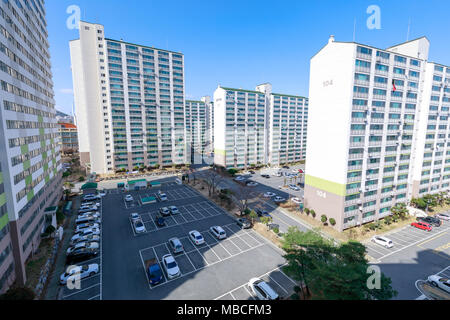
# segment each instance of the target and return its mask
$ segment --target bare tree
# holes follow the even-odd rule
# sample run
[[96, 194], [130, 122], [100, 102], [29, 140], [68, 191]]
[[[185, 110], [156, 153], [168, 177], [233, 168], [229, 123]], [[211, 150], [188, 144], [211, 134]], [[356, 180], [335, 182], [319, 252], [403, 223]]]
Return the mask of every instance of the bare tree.
[[233, 199], [240, 211], [241, 215], [248, 209], [248, 203], [251, 198], [251, 192], [252, 192], [251, 188], [250, 188], [244, 184], [239, 184], [238, 189], [237, 187], [237, 192], [233, 193]]
[[223, 178], [213, 167], [213, 169], [205, 171], [202, 175], [204, 178], [205, 183], [207, 184], [209, 196], [210, 196], [216, 192], [217, 187], [223, 179]]

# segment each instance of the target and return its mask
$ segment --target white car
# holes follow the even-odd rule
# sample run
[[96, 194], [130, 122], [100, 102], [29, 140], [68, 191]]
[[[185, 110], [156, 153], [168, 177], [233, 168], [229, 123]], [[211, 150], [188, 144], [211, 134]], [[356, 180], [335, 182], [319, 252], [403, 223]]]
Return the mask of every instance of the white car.
[[292, 190], [296, 191], [300, 191], [300, 188], [297, 186], [293, 184], [292, 184], [288, 186], [290, 187], [289, 188]]
[[96, 200], [100, 200], [101, 196], [97, 195], [89, 194], [90, 195], [86, 195], [83, 197], [83, 201], [89, 201]]
[[211, 228], [210, 226], [210, 231], [217, 239], [222, 240], [220, 239], [225, 239], [227, 236], [225, 231], [222, 227], [218, 226], [212, 226]]
[[385, 247], [386, 248], [392, 248], [393, 246], [393, 241], [385, 237], [381, 236], [375, 236], [370, 240], [373, 242], [380, 245]]
[[96, 275], [99, 271], [99, 265], [97, 264], [88, 264], [90, 265], [77, 266], [73, 266], [68, 269], [67, 272], [63, 273], [60, 277], [60, 283], [61, 285], [65, 285], [68, 281], [72, 280], [76, 280], [78, 277], [81, 279]]
[[248, 284], [248, 287], [255, 296], [260, 300], [279, 300], [279, 296], [266, 282], [261, 279], [257, 278], [251, 278]]
[[79, 233], [79, 232], [84, 230], [86, 229], [95, 228], [99, 229], [99, 224], [95, 223], [85, 223], [87, 224], [78, 225], [76, 228], [75, 233]]
[[179, 211], [177, 207], [175, 206], [170, 206], [169, 209], [172, 215], [180, 214], [179, 213]]
[[71, 240], [70, 243], [71, 247], [72, 246], [78, 243], [83, 242], [99, 242], [100, 240], [100, 236], [98, 235], [90, 234], [84, 236], [78, 237], [74, 240]]
[[262, 195], [266, 198], [271, 198], [275, 196], [276, 196], [276, 194], [272, 192], [267, 192]]
[[176, 261], [175, 260], [172, 255], [168, 254], [169, 255], [164, 255], [162, 258], [163, 265], [166, 271], [167, 275], [169, 279], [172, 279], [176, 277], [180, 276], [181, 273]]
[[99, 247], [99, 242], [79, 242], [72, 246], [67, 249], [66, 253], [69, 254], [78, 249], [84, 248], [89, 249], [98, 249]]
[[167, 196], [166, 194], [160, 191], [159, 191], [157, 195], [158, 198], [160, 202], [167, 201], [168, 201]]
[[441, 219], [441, 220], [450, 221], [450, 214], [442, 213], [440, 214], [436, 214], [435, 217]]
[[76, 242], [82, 237], [90, 235], [100, 235], [100, 229], [98, 228], [87, 228], [89, 229], [84, 229], [76, 233], [71, 239], [72, 242]]
[[105, 191], [101, 191], [97, 194], [101, 196], [99, 197], [103, 197], [106, 196], [106, 192]]
[[254, 187], [258, 185], [258, 183], [254, 182], [251, 182], [247, 183], [247, 186], [252, 187]]
[[283, 202], [287, 199], [285, 199], [279, 196], [277, 196], [273, 198], [273, 201], [277, 203]]
[[301, 204], [302, 202], [300, 198], [296, 197], [292, 198], [291, 197], [291, 201], [296, 204]]
[[239, 176], [234, 179], [236, 181], [242, 181], [246, 180], [246, 178], [242, 176]]
[[145, 225], [144, 224], [141, 219], [137, 219], [139, 220], [134, 221], [134, 225], [136, 233], [145, 233], [146, 231]]
[[131, 213], [130, 215], [130, 219], [131, 219], [133, 223], [138, 220], [140, 219], [140, 215], [137, 213]]
[[100, 219], [100, 213], [96, 212], [88, 212], [80, 214], [78, 216], [79, 219], [84, 218], [91, 217], [96, 219]]
[[450, 293], [450, 280], [447, 278], [442, 277], [438, 275], [432, 275], [427, 278], [428, 282], [432, 284], [432, 285], [441, 289], [449, 293]]
[[134, 200], [132, 196], [130, 195], [126, 195], [125, 197], [125, 201], [128, 202], [132, 202]]
[[192, 241], [195, 245], [200, 245], [204, 243], [205, 241], [202, 235], [198, 231], [194, 230], [189, 232], [189, 236]]

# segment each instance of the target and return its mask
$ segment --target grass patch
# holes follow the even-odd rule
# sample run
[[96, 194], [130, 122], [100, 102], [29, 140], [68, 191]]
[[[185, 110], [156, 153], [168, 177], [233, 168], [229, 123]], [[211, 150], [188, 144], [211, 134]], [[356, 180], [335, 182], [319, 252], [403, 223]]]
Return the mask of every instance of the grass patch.
[[32, 289], [35, 288], [39, 281], [41, 270], [44, 269], [46, 263], [48, 259], [51, 255], [54, 243], [54, 239], [43, 239], [39, 246], [38, 252], [31, 258], [29, 260], [26, 264], [26, 269], [27, 279], [26, 286]]

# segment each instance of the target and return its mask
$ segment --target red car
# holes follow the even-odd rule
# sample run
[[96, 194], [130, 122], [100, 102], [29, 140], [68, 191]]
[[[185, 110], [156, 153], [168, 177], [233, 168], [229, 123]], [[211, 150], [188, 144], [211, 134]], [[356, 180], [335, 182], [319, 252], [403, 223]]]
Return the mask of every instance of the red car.
[[432, 226], [430, 224], [423, 222], [414, 222], [410, 225], [419, 229], [430, 231], [432, 230]]

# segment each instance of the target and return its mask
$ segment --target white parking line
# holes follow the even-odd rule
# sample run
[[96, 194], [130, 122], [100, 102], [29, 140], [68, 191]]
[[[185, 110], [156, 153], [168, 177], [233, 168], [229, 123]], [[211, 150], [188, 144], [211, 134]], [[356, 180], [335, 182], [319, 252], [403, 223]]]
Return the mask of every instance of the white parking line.
[[247, 286], [248, 285], [244, 285], [244, 287], [247, 292], [252, 300], [256, 300], [256, 299], [253, 295], [249, 290]]
[[275, 283], [287, 294], [289, 294], [289, 292], [282, 286], [272, 277], [269, 275], [267, 276]]
[[73, 293], [65, 296], [62, 298], [65, 299], [69, 297], [73, 296], [86, 291], [100, 285], [100, 283], [96, 283], [98, 284], [95, 284], [91, 286], [86, 288]]
[[[152, 249], [154, 253], [156, 259], [159, 265], [161, 270], [165, 269], [162, 266], [162, 259], [161, 261], [158, 255], [157, 255], [156, 251], [153, 246]], [[162, 272], [165, 282], [169, 281], [167, 276], [167, 278], [166, 279], [165, 272]], [[144, 266], [144, 271], [147, 272], [147, 269], [146, 271]]]
[[94, 299], [98, 297], [100, 297], [100, 300], [103, 300], [101, 298], [101, 294], [100, 294], [98, 295], [97, 295], [88, 299], [89, 301]]

